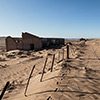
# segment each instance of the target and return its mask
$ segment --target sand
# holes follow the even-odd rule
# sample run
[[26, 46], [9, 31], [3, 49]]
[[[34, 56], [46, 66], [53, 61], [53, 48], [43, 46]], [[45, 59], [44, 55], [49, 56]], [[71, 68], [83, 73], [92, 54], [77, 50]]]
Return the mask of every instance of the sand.
[[[63, 47], [59, 49], [50, 49], [46, 50], [46, 49], [39, 51], [25, 51], [15, 50], [7, 52], [2, 52], [0, 56], [0, 93], [7, 81], [10, 81], [10, 85], [5, 94], [3, 98], [3, 100], [100, 100], [100, 91], [99, 87], [100, 81], [100, 72], [99, 68], [100, 62], [100, 57], [99, 59], [100, 53], [99, 51], [100, 47], [100, 40], [98, 39], [94, 39], [96, 40], [92, 40], [77, 42], [79, 41], [73, 41], [71, 46], [70, 47], [70, 59], [66, 59], [66, 46], [63, 46]], [[26, 84], [32, 68], [35, 64], [36, 66], [31, 77], [27, 92], [27, 97], [24, 96], [25, 88], [26, 88]], [[42, 76], [42, 71], [45, 61], [46, 57], [48, 53], [49, 53], [44, 76], [42, 82], [40, 82], [41, 74]], [[50, 72], [51, 65], [52, 61], [52, 54], [56, 54], [55, 59], [53, 72]], [[62, 48], [65, 50], [64, 55], [65, 53], [64, 60], [62, 60], [62, 54], [61, 55], [59, 60], [58, 57], [59, 51], [62, 53]], [[61, 60], [60, 62], [57, 61]]]

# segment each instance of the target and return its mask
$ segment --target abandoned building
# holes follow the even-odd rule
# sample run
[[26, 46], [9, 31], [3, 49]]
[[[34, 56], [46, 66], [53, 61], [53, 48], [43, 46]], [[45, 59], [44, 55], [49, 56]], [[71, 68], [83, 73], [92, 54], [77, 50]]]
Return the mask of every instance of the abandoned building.
[[62, 38], [41, 38], [39, 37], [26, 32], [24, 34], [22, 31], [22, 38], [14, 38], [10, 36], [9, 35], [6, 39], [6, 49], [7, 51], [19, 49], [17, 50], [39, 50], [43, 48], [43, 47], [47, 47], [51, 45], [63, 45], [64, 43], [64, 39]]
[[57, 46], [64, 45], [64, 39], [62, 38], [41, 38], [42, 42], [42, 46], [43, 48], [46, 47], [53, 46]]

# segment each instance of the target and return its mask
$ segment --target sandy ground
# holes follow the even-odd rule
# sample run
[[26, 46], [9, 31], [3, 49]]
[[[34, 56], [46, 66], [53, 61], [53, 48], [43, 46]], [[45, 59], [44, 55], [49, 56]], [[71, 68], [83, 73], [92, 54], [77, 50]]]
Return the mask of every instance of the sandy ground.
[[[100, 100], [100, 86], [99, 88], [100, 80], [100, 72], [99, 68], [100, 62], [100, 51], [99, 53], [100, 45], [100, 40], [98, 39], [96, 40], [89, 40], [85, 42], [73, 42], [71, 46], [70, 47], [70, 59], [66, 59], [66, 46], [65, 46], [60, 49], [52, 49], [46, 50], [46, 49], [39, 51], [35, 52], [31, 51], [23, 51], [15, 50], [7, 52], [3, 52], [0, 56], [0, 93], [7, 81], [10, 81], [10, 85], [5, 94], [3, 98], [3, 100]], [[27, 97], [24, 96], [24, 95], [26, 84], [32, 68], [35, 63], [37, 65], [36, 66], [32, 75], [29, 86], [27, 92]], [[48, 53], [49, 53], [44, 76], [42, 82], [40, 82], [42, 71], [45, 61], [46, 57]], [[55, 59], [53, 72], [50, 72], [51, 65], [52, 61], [52, 54], [56, 54]], [[62, 60], [62, 48], [64, 48], [65, 53], [64, 51], [65, 57], [64, 55], [64, 60], [60, 62], [57, 61]], [[59, 50], [61, 54], [60, 59], [58, 59], [59, 55]]]

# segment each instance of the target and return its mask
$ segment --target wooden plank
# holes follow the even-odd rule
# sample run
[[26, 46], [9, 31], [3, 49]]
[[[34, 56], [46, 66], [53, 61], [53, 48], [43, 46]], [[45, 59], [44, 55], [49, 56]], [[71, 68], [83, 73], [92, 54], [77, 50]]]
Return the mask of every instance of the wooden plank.
[[53, 56], [51, 68], [51, 73], [53, 70], [53, 66], [55, 58], [55, 54], [53, 54]]
[[46, 65], [48, 58], [48, 54], [45, 61], [45, 63], [43, 68], [42, 75], [40, 81], [41, 83], [43, 78], [43, 77]]
[[67, 59], [69, 59], [69, 44], [67, 44]]
[[63, 53], [62, 54], [62, 60], [64, 60], [64, 49], [62, 49]]
[[58, 53], [58, 63], [60, 60], [60, 50]]
[[3, 89], [3, 90], [0, 96], [0, 100], [3, 98], [4, 94], [7, 89], [8, 85], [9, 87], [10, 82], [8, 81]]
[[24, 95], [27, 96], [26, 94], [28, 87], [30, 80], [32, 76], [31, 76], [35, 68], [35, 65], [34, 65], [29, 76], [27, 83], [25, 90]]

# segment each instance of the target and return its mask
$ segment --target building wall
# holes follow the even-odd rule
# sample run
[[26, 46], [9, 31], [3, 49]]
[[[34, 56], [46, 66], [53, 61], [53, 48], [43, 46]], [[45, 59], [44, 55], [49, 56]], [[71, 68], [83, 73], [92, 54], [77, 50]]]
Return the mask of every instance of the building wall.
[[9, 37], [7, 37], [6, 40], [6, 49], [7, 51], [16, 49], [16, 43], [13, 38]]
[[30, 48], [30, 44], [34, 44], [34, 49], [37, 50], [42, 48], [42, 43], [40, 38], [30, 34], [26, 33], [22, 33], [23, 47], [23, 49], [28, 50], [32, 49]]
[[50, 46], [57, 45], [59, 46], [60, 45], [64, 45], [64, 39], [62, 38], [41, 38], [43, 44], [43, 48], [44, 47], [48, 46], [46, 47]]
[[22, 44], [22, 40], [19, 38], [13, 38], [9, 36], [9, 37], [6, 38], [6, 49], [7, 51], [12, 50], [19, 49], [19, 50], [23, 49]]
[[21, 38], [12, 38], [15, 40], [16, 44], [16, 49], [22, 50], [23, 48], [23, 42]]
[[22, 38], [14, 38], [10, 37], [10, 36], [6, 38], [6, 47], [7, 51], [12, 50], [18, 49], [19, 50], [23, 50], [21, 49], [26, 50], [38, 50], [42, 48], [43, 47], [49, 47], [55, 45], [59, 45], [57, 46], [65, 44], [64, 43], [64, 39], [62, 38], [40, 38], [37, 36], [30, 34], [26, 32], [24, 33], [22, 33]]
[[22, 50], [29, 50], [32, 48], [30, 46], [31, 44], [34, 45], [34, 50], [37, 50], [42, 48], [42, 43], [40, 38], [36, 36], [32, 35], [28, 33], [22, 33], [22, 38], [14, 38], [10, 37], [10, 36], [6, 38], [6, 49], [7, 51], [12, 50], [19, 49], [20, 50], [24, 49]]

